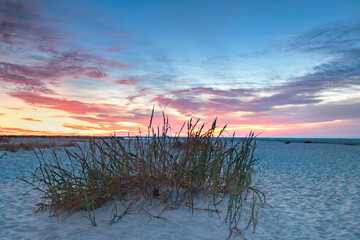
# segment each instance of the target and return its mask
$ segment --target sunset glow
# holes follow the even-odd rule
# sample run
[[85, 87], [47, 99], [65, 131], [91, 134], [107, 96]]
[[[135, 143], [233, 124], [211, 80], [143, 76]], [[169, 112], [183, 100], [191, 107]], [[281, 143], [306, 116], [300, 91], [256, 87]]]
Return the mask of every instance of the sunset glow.
[[263, 137], [360, 137], [360, 1], [326, 1], [314, 3], [310, 1], [195, 1], [47, 1], [43, 0], [25, 1], [0, 0], [0, 135], [107, 135], [111, 134], [124, 135], [146, 132], [152, 109], [155, 109], [154, 125], [162, 125], [162, 110], [167, 114], [174, 133], [191, 117], [200, 118], [202, 122], [210, 122], [217, 117], [219, 129], [226, 124], [229, 137], [234, 132], [241, 137], [251, 130]]

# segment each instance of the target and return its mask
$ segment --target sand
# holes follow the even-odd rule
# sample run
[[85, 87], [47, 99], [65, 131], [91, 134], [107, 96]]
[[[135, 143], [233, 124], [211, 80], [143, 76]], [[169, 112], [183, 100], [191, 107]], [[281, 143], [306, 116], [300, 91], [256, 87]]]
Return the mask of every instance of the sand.
[[[261, 158], [259, 173], [255, 179], [261, 179], [260, 188], [267, 194], [267, 204], [259, 211], [260, 220], [254, 234], [250, 228], [244, 231], [246, 239], [360, 239], [360, 146], [356, 145], [304, 143], [296, 142], [287, 143], [272, 141], [260, 141], [256, 154]], [[49, 212], [38, 214], [33, 213], [35, 203], [40, 197], [39, 193], [31, 191], [27, 195], [22, 195], [32, 188], [17, 179], [17, 177], [30, 177], [29, 173], [37, 167], [37, 161], [32, 151], [7, 152], [0, 149], [0, 239], [226, 239], [229, 233], [227, 224], [222, 221], [217, 215], [202, 211], [197, 211], [193, 213], [185, 207], [165, 212], [162, 216], [170, 220], [155, 219], [140, 211], [127, 215], [117, 223], [110, 225], [114, 202], [96, 211], [98, 227], [92, 227], [90, 221], [85, 218], [86, 212], [82, 211], [62, 216], [58, 218], [49, 216]], [[154, 207], [151, 211], [155, 214], [161, 210]], [[45, 155], [50, 155], [49, 151], [45, 149]]]

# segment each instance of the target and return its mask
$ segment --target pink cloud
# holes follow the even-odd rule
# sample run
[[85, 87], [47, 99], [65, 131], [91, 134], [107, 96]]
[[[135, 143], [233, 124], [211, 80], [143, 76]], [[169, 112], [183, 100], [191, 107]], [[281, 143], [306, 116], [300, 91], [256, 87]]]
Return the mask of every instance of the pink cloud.
[[164, 107], [167, 106], [177, 109], [180, 112], [184, 114], [195, 114], [199, 112], [204, 104], [200, 102], [196, 102], [189, 99], [179, 98], [173, 99], [175, 98], [168, 98], [161, 96], [157, 96], [152, 100], [158, 103], [159, 105]]
[[60, 59], [56, 59], [44, 64], [43, 66], [31, 66], [15, 64], [0, 62], [0, 66], [2, 66], [2, 68], [7, 70], [7, 72], [15, 75], [22, 76], [25, 78], [32, 79], [33, 81], [43, 80], [54, 80], [59, 79], [65, 77], [69, 77], [75, 79], [83, 76], [96, 79], [101, 79], [107, 76], [101, 68], [89, 66], [85, 66], [72, 62], [65, 58]]
[[121, 107], [111, 104], [98, 104], [81, 102], [81, 101], [61, 99], [57, 98], [43, 96], [36, 94], [28, 92], [17, 92], [9, 94], [10, 96], [21, 99], [28, 104], [47, 108], [59, 110], [67, 112], [71, 114], [76, 114], [99, 113], [110, 113], [118, 111]]
[[60, 54], [61, 53], [53, 48], [54, 47], [45, 46], [39, 45], [41, 46], [37, 46], [37, 49], [41, 52], [46, 53], [50, 53], [54, 55]]
[[[43, 131], [27, 129], [20, 128], [4, 127], [0, 127], [0, 130], [2, 134], [7, 135], [58, 135], [62, 133], [57, 132], [47, 131]], [[73, 133], [65, 133], [68, 135], [77, 135], [79, 134]]]
[[114, 82], [119, 85], [127, 85], [131, 86], [136, 85], [138, 84], [138, 80], [134, 79], [135, 78], [132, 78], [128, 79], [123, 79], [115, 80]]
[[128, 64], [125, 64], [118, 61], [106, 59], [102, 57], [91, 54], [83, 54], [75, 52], [68, 52], [70, 53], [66, 53], [67, 57], [73, 60], [74, 61], [76, 61], [84, 63], [86, 62], [90, 62], [97, 65], [111, 67], [111, 68], [126, 69], [130, 67], [132, 65]]
[[[93, 79], [106, 79], [107, 75], [105, 71], [101, 66], [123, 69], [129, 67], [129, 65], [123, 64], [117, 61], [109, 60], [96, 56], [88, 54], [82, 54], [74, 52], [63, 52], [53, 57], [42, 60], [42, 63], [35, 66], [15, 64], [12, 63], [0, 62], [0, 76], [5, 82], [23, 86], [28, 90], [34, 90], [46, 93], [55, 93], [45, 86], [45, 82], [64, 79], [64, 78], [77, 79], [83, 77], [87, 77]], [[133, 85], [137, 83], [137, 80], [133, 79], [125, 80], [117, 82], [120, 84]]]
[[88, 116], [81, 116], [71, 115], [70, 117], [77, 120], [85, 121], [91, 124], [97, 124], [101, 125], [108, 124], [116, 124], [123, 121], [127, 122], [130, 120], [135, 123], [142, 123], [144, 120], [148, 118], [148, 116], [136, 115], [131, 115], [126, 116], [127, 114], [125, 113], [121, 116], [116, 116], [105, 114], [99, 114], [98, 113], [96, 117]]
[[11, 65], [4, 63], [0, 63], [0, 76], [2, 80], [6, 83], [9, 83], [19, 85], [30, 91], [36, 91], [44, 93], [54, 93], [51, 89], [47, 88], [45, 84], [41, 81], [37, 79], [31, 78], [17, 74], [10, 73], [12, 72]]

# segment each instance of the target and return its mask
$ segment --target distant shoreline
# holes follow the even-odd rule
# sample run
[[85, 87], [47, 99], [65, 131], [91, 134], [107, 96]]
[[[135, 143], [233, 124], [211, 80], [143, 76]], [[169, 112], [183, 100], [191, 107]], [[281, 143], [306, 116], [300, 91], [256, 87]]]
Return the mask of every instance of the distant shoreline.
[[352, 138], [266, 138], [258, 137], [257, 140], [260, 141], [268, 141], [283, 142], [288, 144], [293, 143], [304, 143], [308, 144], [312, 143], [329, 144], [335, 144], [354, 145], [360, 145], [360, 139]]
[[[333, 144], [356, 145], [360, 145], [360, 138], [314, 138], [308, 137], [310, 138], [282, 137], [257, 137], [258, 142], [283, 142], [284, 144], [299, 143], [311, 144], [312, 143], [329, 144]], [[29, 139], [40, 138], [45, 139], [43, 138], [54, 139], [80, 139], [84, 140], [90, 137], [109, 137], [107, 136], [71, 136], [51, 135], [0, 135], [0, 143], [2, 138], [9, 138], [18, 139], [22, 138]], [[117, 137], [126, 139], [130, 136], [119, 136]], [[235, 137], [235, 139], [241, 139], [245, 137]], [[178, 138], [182, 140], [182, 137]], [[221, 137], [224, 138], [229, 138], [227, 137]], [[143, 136], [145, 138], [147, 137]]]

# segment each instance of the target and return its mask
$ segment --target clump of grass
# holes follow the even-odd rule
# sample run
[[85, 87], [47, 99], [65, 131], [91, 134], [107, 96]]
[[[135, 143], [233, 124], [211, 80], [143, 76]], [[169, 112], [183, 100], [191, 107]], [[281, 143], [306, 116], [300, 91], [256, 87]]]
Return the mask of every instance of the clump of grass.
[[0, 136], [0, 143], [9, 143], [10, 141], [10, 137], [6, 136]]
[[16, 152], [20, 150], [32, 150], [35, 148], [53, 148], [57, 146], [54, 144], [50, 144], [42, 143], [44, 144], [38, 143], [34, 143], [28, 142], [30, 143], [10, 143], [0, 144], [0, 149], [1, 149], [12, 152]]
[[[113, 223], [118, 216], [122, 217], [134, 206], [139, 206], [139, 202], [158, 203], [166, 204], [164, 210], [185, 206], [189, 207], [193, 210], [197, 209], [196, 200], [199, 195], [204, 196], [212, 204], [214, 212], [219, 213], [218, 206], [220, 202], [227, 201], [227, 212], [224, 220], [229, 223], [230, 235], [241, 233], [238, 226], [244, 204], [250, 204], [251, 213], [247, 225], [253, 224], [254, 231], [258, 220], [257, 214], [258, 208], [258, 203], [262, 203], [266, 200], [264, 194], [255, 188], [252, 179], [258, 159], [253, 155], [257, 145], [253, 131], [240, 141], [233, 138], [221, 138], [226, 129], [226, 125], [215, 135], [217, 120], [215, 119], [209, 129], [205, 130], [205, 124], [199, 124], [199, 120], [191, 119], [183, 125], [179, 132], [170, 137], [170, 125], [167, 117], [163, 114], [163, 127], [152, 127], [152, 113], [147, 135], [130, 137], [126, 140], [113, 136], [102, 138], [89, 138], [88, 146], [77, 145], [77, 151], [70, 151], [65, 149], [69, 164], [65, 164], [54, 151], [51, 160], [45, 159], [42, 153], [37, 150], [36, 155], [40, 165], [33, 174], [33, 181], [24, 180], [43, 193], [42, 201], [38, 203], [36, 212], [40, 212], [46, 209], [51, 209], [56, 216], [65, 211], [88, 210], [88, 217], [94, 226], [96, 225], [94, 210], [115, 199], [120, 201], [124, 204], [128, 203], [124, 214], [114, 215]], [[183, 130], [186, 137], [180, 137]]]
[[12, 152], [16, 152], [20, 150], [22, 150], [29, 151], [34, 149], [53, 148], [69, 147], [73, 147], [77, 146], [75, 142], [76, 141], [71, 141], [67, 142], [58, 144], [54, 143], [43, 143], [33, 142], [13, 143], [4, 143], [0, 144], [0, 149], [3, 150]]

